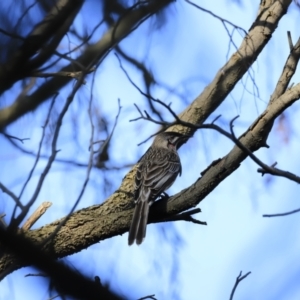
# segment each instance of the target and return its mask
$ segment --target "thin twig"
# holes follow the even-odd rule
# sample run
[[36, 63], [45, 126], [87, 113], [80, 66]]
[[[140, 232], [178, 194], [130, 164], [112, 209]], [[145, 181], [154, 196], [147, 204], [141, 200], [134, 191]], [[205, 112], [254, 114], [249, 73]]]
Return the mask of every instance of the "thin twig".
[[202, 221], [197, 220], [191, 217], [193, 215], [201, 212], [201, 210], [200, 208], [196, 208], [173, 216], [171, 216], [162, 220], [158, 220], [157, 222], [161, 222], [180, 221], [185, 221], [190, 222], [201, 225], [207, 225], [207, 223]]
[[[119, 62], [120, 67], [123, 71], [127, 78], [134, 87], [144, 96], [150, 99], [155, 102], [159, 103], [160, 104], [167, 109], [170, 113], [175, 119], [176, 121], [180, 119], [179, 118], [175, 112], [171, 109], [170, 105], [168, 105], [158, 99], [153, 98], [152, 96], [143, 92], [133, 81], [130, 77], [129, 75], [123, 66], [121, 61], [118, 55], [115, 53], [116, 56]], [[158, 120], [157, 123], [158, 124], [160, 124]], [[140, 110], [139, 112], [141, 113]], [[146, 111], [145, 113], [147, 114]], [[162, 124], [164, 123], [163, 121]], [[184, 122], [183, 120], [182, 122]]]
[[17, 39], [23, 41], [25, 40], [25, 38], [21, 36], [14, 33], [9, 32], [5, 30], [2, 28], [0, 28], [0, 33], [1, 33], [11, 38]]
[[232, 290], [229, 300], [232, 300], [236, 289], [239, 283], [244, 279], [250, 274], [252, 273], [250, 272], [246, 273], [245, 275], [241, 276], [242, 272], [241, 270], [240, 273], [236, 279], [236, 281]]
[[290, 85], [291, 80], [296, 71], [297, 67], [300, 57], [300, 37], [297, 41], [295, 45], [289, 43], [292, 43], [291, 39], [289, 39], [289, 35], [288, 33], [288, 38], [290, 50], [290, 52], [283, 69], [281, 74], [277, 82], [275, 89], [270, 98], [270, 102], [269, 106], [273, 102], [279, 97], [293, 86], [293, 83]]
[[287, 31], [287, 35], [290, 51], [291, 52], [292, 52], [294, 47], [293, 44], [292, 40], [291, 33], [290, 31]]
[[[233, 142], [242, 150], [247, 154], [249, 155], [249, 157], [263, 169], [263, 173], [268, 173], [273, 175], [287, 178], [298, 183], [300, 183], [300, 177], [297, 176], [292, 173], [275, 168], [267, 165], [257, 158], [251, 151], [251, 150], [244, 146], [235, 136], [233, 129], [233, 123], [234, 119], [230, 122], [230, 129]], [[260, 168], [256, 171], [260, 172]]]
[[[85, 163], [73, 160], [68, 159], [56, 158], [55, 162], [58, 163], [62, 163], [72, 165], [78, 167], [88, 167], [88, 163]], [[22, 147], [12, 140], [8, 139], [9, 142], [20, 151], [24, 153], [33, 157], [36, 157], [37, 153], [28, 150]], [[129, 164], [125, 164], [122, 166], [111, 166], [109, 167], [105, 166], [101, 166], [101, 169], [110, 170], [119, 170], [132, 167], [135, 163], [127, 163]], [[49, 156], [48, 155], [40, 154], [40, 158], [48, 160], [49, 158]], [[103, 141], [99, 141], [99, 143], [101, 142]], [[97, 142], [98, 141], [94, 142], [97, 143]]]
[[[121, 112], [122, 106], [120, 104], [120, 99], [118, 99], [118, 110], [112, 130], [110, 134], [101, 146], [99, 150], [96, 152], [98, 152], [102, 153], [108, 145], [110, 142], [116, 127], [118, 120], [119, 117]], [[96, 142], [92, 142], [91, 146], [92, 145], [95, 145], [93, 144], [98, 143], [98, 141]]]
[[[186, 2], [200, 10], [208, 14], [209, 14], [221, 22], [228, 36], [230, 41], [229, 45], [232, 44], [237, 52], [242, 58], [244, 56], [240, 53], [239, 48], [236, 44], [233, 39], [233, 34], [236, 29], [240, 36], [244, 38], [243, 34], [247, 36], [248, 36], [248, 31], [243, 28], [223, 18], [209, 10], [202, 7], [191, 1], [187, 0], [185, 0]], [[248, 74], [255, 88], [256, 92], [257, 93], [252, 95], [254, 95], [254, 97], [258, 97], [260, 99], [258, 86], [257, 86], [254, 75], [251, 74], [251, 70], [254, 73], [252, 65], [250, 66], [248, 70]], [[227, 25], [229, 25], [233, 27], [233, 29], [232, 33], [230, 33], [228, 28]], [[228, 59], [228, 55], [230, 47], [229, 47], [227, 55], [226, 56], [227, 61]], [[243, 81], [241, 78], [241, 81], [244, 87]], [[246, 90], [251, 94], [252, 94], [250, 91]], [[243, 33], [241, 34], [240, 31]]]
[[283, 213], [273, 214], [264, 214], [263, 217], [278, 217], [285, 216], [293, 214], [300, 212], [300, 208], [298, 209], [291, 211]]
[[0, 188], [3, 192], [7, 194], [15, 201], [16, 205], [17, 206], [19, 206], [22, 210], [24, 206], [23, 205], [20, 201], [20, 199], [10, 190], [3, 184], [0, 181]]
[[31, 139], [29, 138], [21, 138], [14, 136], [8, 134], [4, 132], [0, 132], [7, 138], [10, 139], [14, 139], [19, 141], [23, 144], [24, 141], [29, 140]]
[[50, 276], [44, 273], [30, 273], [28, 274], [27, 274], [23, 277], [48, 277]]
[[[143, 63], [131, 56], [127, 54], [123, 51], [119, 45], [117, 45], [115, 49], [122, 57], [124, 59], [136, 67], [142, 74], [142, 75], [146, 89], [148, 94], [150, 94], [150, 92], [151, 86], [157, 83], [152, 74], [147, 68], [144, 63]], [[153, 103], [150, 99], [147, 99], [151, 112], [157, 116], [160, 120], [163, 120], [163, 117], [162, 117], [160, 112], [156, 109]]]
[[235, 28], [240, 30], [246, 35], [248, 34], [246, 30], [239, 26], [231, 22], [226, 19], [223, 18], [218, 15], [215, 14], [211, 11], [199, 6], [191, 1], [187, 0], [186, 1], [186, 2], [195, 7], [211, 15], [215, 18], [219, 20], [224, 24], [228, 24]]
[[[53, 72], [47, 73], [35, 72], [31, 74], [32, 77], [36, 77], [45, 78], [56, 76], [63, 77], [70, 77], [75, 79], [79, 79], [82, 74], [82, 71], [77, 71], [71, 72], [61, 71], [59, 72]], [[86, 74], [91, 73], [95, 71], [95, 68], [91, 68], [90, 70], [86, 71]], [[86, 84], [85, 80], [84, 82], [83, 80], [83, 84]]]
[[155, 298], [155, 294], [151, 295], [145, 296], [144, 297], [137, 299], [140, 300], [144, 300], [148, 299], [157, 300], [157, 298]]
[[19, 195], [19, 198], [20, 200], [26, 187], [31, 178], [36, 167], [39, 161], [42, 147], [47, 127], [50, 119], [50, 115], [52, 111], [55, 101], [58, 95], [57, 93], [53, 98], [50, 105], [46, 118], [44, 125], [42, 127], [42, 134], [38, 149], [38, 150], [33, 166], [29, 173], [27, 178], [23, 186]]
[[43, 202], [34, 212], [27, 220], [22, 227], [23, 230], [29, 230], [37, 221], [46, 211], [52, 204], [51, 202]]

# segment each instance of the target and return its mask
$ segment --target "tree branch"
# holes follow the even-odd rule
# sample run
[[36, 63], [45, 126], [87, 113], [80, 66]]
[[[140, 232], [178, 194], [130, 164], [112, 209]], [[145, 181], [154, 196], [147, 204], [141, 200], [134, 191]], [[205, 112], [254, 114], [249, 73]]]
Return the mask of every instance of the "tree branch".
[[43, 202], [34, 212], [26, 221], [22, 227], [23, 230], [29, 230], [38, 220], [46, 211], [52, 204], [51, 202]]
[[240, 273], [236, 279], [236, 281], [231, 293], [229, 300], [233, 300], [233, 297], [236, 289], [239, 283], [243, 280], [249, 275], [252, 273], [250, 272], [246, 273], [245, 275], [241, 276], [242, 275], [242, 271], [240, 271]]
[[300, 212], [300, 208], [298, 209], [291, 211], [283, 213], [271, 214], [264, 214], [263, 217], [276, 217], [285, 216], [293, 214]]

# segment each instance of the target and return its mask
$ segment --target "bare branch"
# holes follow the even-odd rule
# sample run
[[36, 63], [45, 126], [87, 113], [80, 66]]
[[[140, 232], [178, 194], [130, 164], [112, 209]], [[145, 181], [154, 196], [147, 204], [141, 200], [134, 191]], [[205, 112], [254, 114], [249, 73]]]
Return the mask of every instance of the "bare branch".
[[193, 215], [201, 212], [201, 210], [200, 208], [196, 208], [173, 216], [166, 218], [162, 220], [156, 221], [158, 222], [183, 221], [191, 222], [196, 224], [203, 225], [207, 225], [207, 223], [202, 221], [197, 220], [191, 217]]
[[[46, 78], [55, 76], [68, 77], [76, 79], [79, 79], [82, 75], [82, 71], [70, 72], [66, 72], [60, 71], [62, 72], [43, 73], [37, 72], [32, 73], [31, 76], [34, 77]], [[91, 73], [95, 71], [95, 68], [91, 68], [91, 69], [86, 71], [86, 75], [87, 74]], [[87, 83], [84, 80], [83, 84]]]
[[1, 133], [7, 138], [10, 139], [15, 139], [19, 141], [23, 144], [24, 141], [29, 140], [31, 139], [29, 138], [19, 138], [15, 136], [10, 135], [4, 132]]
[[8, 32], [2, 28], [0, 28], [0, 33], [1, 33], [9, 37], [23, 41], [24, 41], [24, 38], [23, 37], [18, 35], [14, 33]]
[[[209, 14], [215, 18], [221, 21], [223, 25], [227, 24], [235, 28], [240, 30], [246, 35], [247, 35], [247, 31], [241, 27], [223, 18], [218, 15], [217, 15], [211, 11], [204, 8], [198, 5], [191, 1], [187, 0], [185, 0], [186, 2], [200, 10], [205, 12]], [[227, 27], [226, 28], [227, 30]]]
[[285, 65], [277, 83], [276, 87], [270, 99], [270, 103], [274, 102], [279, 97], [286, 91], [293, 75], [295, 74], [300, 57], [300, 37], [297, 42], [294, 46], [290, 44], [290, 48], [292, 46], [290, 53], [286, 61]]
[[262, 167], [262, 169], [258, 169], [257, 171], [264, 174], [267, 173], [277, 176], [284, 177], [293, 181], [300, 183], [300, 177], [297, 176], [289, 172], [278, 169], [267, 165], [260, 160], [253, 154], [251, 150], [250, 150], [241, 143], [236, 137], [233, 130], [233, 123], [234, 119], [230, 122], [231, 138], [236, 145], [246, 153], [247, 153], [252, 160], [260, 166]]
[[42, 273], [38, 273], [32, 274], [34, 273], [30, 273], [28, 274], [27, 274], [23, 277], [50, 277], [46, 274]]
[[151, 295], [145, 296], [144, 297], [137, 299], [140, 300], [144, 300], [148, 299], [157, 300], [157, 298], [155, 298], [155, 294]]
[[[139, 61], [135, 58], [127, 54], [123, 51], [119, 45], [116, 48], [116, 50], [123, 58], [134, 66], [141, 72], [147, 92], [147, 94], [150, 94], [151, 85], [152, 87], [156, 82], [150, 70], [148, 70], [145, 64]], [[163, 119], [160, 112], [154, 106], [152, 101], [148, 98], [147, 97], [149, 107], [150, 107], [151, 112], [157, 116], [160, 120], [164, 120]]]
[[[88, 167], [88, 163], [80, 162], [75, 160], [59, 158], [56, 158], [54, 162], [59, 163], [68, 164], [77, 167], [86, 168]], [[8, 139], [9, 142], [17, 149], [23, 153], [29, 155], [33, 157], [37, 157], [37, 153], [26, 149], [22, 147], [12, 140]], [[96, 165], [98, 166], [96, 167], [101, 168], [109, 171], [110, 170], [119, 170], [124, 168], [128, 168], [134, 166], [135, 163], [129, 163], [121, 166], [112, 166], [108, 167], [103, 165], [101, 166]], [[48, 160], [49, 156], [48, 155], [40, 154], [40, 158]], [[104, 140], [102, 141], [97, 141], [93, 143], [100, 143], [106, 141]], [[96, 150], [95, 153], [100, 151]]]
[[1, 190], [12, 198], [16, 204], [16, 206], [19, 206], [22, 210], [24, 206], [23, 205], [20, 201], [18, 197], [10, 190], [3, 184], [0, 181], [0, 188]]
[[240, 273], [236, 279], [236, 281], [232, 290], [229, 300], [233, 300], [233, 297], [236, 289], [239, 283], [249, 275], [252, 273], [250, 272], [246, 273], [245, 275], [241, 276], [242, 275], [242, 271], [240, 271]]
[[287, 31], [288, 43], [289, 43], [290, 51], [291, 52], [292, 52], [294, 47], [293, 44], [292, 40], [291, 33], [290, 31]]
[[[222, 24], [230, 40], [229, 46], [228, 47], [228, 51], [226, 56], [226, 60], [228, 57], [230, 49], [230, 45], [232, 44], [239, 54], [243, 55], [243, 54], [239, 52], [238, 46], [236, 44], [233, 39], [233, 35], [235, 31], [239, 32], [241, 36], [247, 36], [248, 34], [246, 30], [235, 24], [227, 20], [200, 6], [191, 1], [187, 0], [186, 1], [186, 2], [200, 10], [211, 15], [215, 18], [221, 21]], [[250, 77], [253, 84], [256, 90], [256, 92], [259, 98], [259, 90], [251, 71], [252, 71], [252, 67], [250, 66], [248, 70], [248, 76]], [[245, 90], [252, 94], [252, 93], [247, 90], [246, 87], [243, 82], [242, 78], [241, 81], [243, 85]], [[231, 34], [228, 28], [228, 24], [229, 25], [233, 28]]]
[[110, 134], [101, 146], [99, 150], [97, 152], [101, 153], [97, 155], [100, 155], [103, 151], [107, 151], [107, 148], [110, 142], [115, 130], [118, 120], [119, 117], [121, 112], [122, 106], [120, 104], [120, 99], [118, 99], [118, 110], [117, 115], [116, 115], [114, 124]]
[[[141, 94], [154, 102], [156, 102], [160, 104], [167, 109], [177, 122], [179, 119], [176, 113], [171, 109], [169, 105], [166, 104], [158, 99], [153, 98], [152, 96], [143, 92], [134, 82], [130, 77], [129, 75], [123, 66], [121, 61], [116, 52], [115, 54], [119, 62], [120, 67], [125, 74], [127, 78], [130, 82]], [[144, 117], [140, 110], [137, 108], [143, 118], [148, 119], [146, 118], [150, 118], [150, 117], [145, 110], [144, 112], [146, 115], [146, 117]], [[156, 123], [159, 124], [160, 124], [158, 120]], [[135, 106], [137, 107], [136, 104]], [[164, 123], [163, 121], [162, 124]], [[137, 120], [136, 118], [135, 120]], [[131, 121], [133, 121], [132, 119]]]
[[284, 177], [293, 181], [299, 184], [300, 184], [300, 177], [290, 172], [286, 171], [270, 166], [267, 165], [263, 163], [258, 159], [256, 157], [256, 162], [260, 162], [258, 163], [262, 168], [257, 168], [257, 172], [262, 173], [262, 175], [267, 174], [265, 173], [281, 177]]
[[300, 212], [300, 208], [298, 209], [291, 211], [283, 213], [273, 214], [264, 214], [263, 217], [278, 217], [285, 216], [293, 214]]
[[34, 212], [26, 221], [22, 227], [23, 230], [29, 230], [37, 221], [46, 211], [52, 204], [51, 202], [43, 202]]
[[52, 100], [49, 108], [48, 111], [44, 125], [42, 127], [42, 134], [38, 149], [37, 155], [36, 155], [34, 163], [32, 168], [29, 173], [27, 178], [24, 183], [20, 193], [19, 196], [19, 198], [20, 200], [26, 187], [31, 178], [36, 167], [40, 158], [40, 155], [46, 130], [47, 127], [49, 122], [51, 113], [57, 96], [59, 95], [57, 93], [56, 95]]

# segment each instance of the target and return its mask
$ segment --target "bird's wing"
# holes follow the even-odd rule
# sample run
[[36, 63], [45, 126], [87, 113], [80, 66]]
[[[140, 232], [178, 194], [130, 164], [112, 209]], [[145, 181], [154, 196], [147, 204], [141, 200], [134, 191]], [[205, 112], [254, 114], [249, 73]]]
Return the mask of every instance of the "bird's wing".
[[135, 179], [135, 184], [134, 199], [136, 200], [136, 204], [130, 229], [128, 239], [128, 244], [131, 245], [135, 240], [137, 244], [141, 244], [146, 234], [146, 227], [148, 219], [149, 207], [154, 200], [163, 192], [170, 187], [175, 180], [177, 176], [181, 171], [181, 165], [179, 156], [175, 153], [162, 149], [157, 150], [150, 147], [143, 157], [141, 159], [137, 168]]
[[134, 194], [134, 198], [135, 202], [139, 197], [140, 191], [140, 189], [143, 183], [143, 177], [144, 169], [146, 165], [146, 161], [149, 159], [147, 158], [152, 156], [152, 148], [150, 147], [140, 159], [138, 162], [139, 163], [137, 169], [135, 177]]
[[171, 186], [175, 180], [177, 176], [181, 171], [181, 165], [179, 157], [176, 153], [171, 153], [168, 151], [163, 151], [159, 150], [161, 151], [155, 152], [156, 151], [149, 152], [149, 156], [142, 160], [139, 165], [136, 177], [136, 187], [138, 191], [142, 185], [152, 190], [151, 196], [152, 200], [159, 196], [160, 194]]

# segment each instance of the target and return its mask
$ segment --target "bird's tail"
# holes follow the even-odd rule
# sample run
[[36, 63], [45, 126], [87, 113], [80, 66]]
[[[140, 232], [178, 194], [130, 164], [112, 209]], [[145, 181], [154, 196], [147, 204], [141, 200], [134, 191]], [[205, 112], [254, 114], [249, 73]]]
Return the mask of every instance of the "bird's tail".
[[132, 245], [135, 240], [137, 245], [141, 244], [146, 235], [146, 229], [148, 218], [149, 210], [149, 206], [148, 197], [140, 197], [137, 202], [136, 205], [133, 216], [129, 232], [128, 239], [128, 245]]

